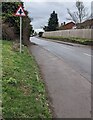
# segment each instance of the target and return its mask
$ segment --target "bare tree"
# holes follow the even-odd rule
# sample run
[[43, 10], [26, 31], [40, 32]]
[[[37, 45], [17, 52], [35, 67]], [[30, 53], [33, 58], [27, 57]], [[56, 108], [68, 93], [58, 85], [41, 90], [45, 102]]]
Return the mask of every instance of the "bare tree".
[[88, 15], [87, 10], [84, 5], [83, 2], [79, 1], [77, 1], [76, 4], [77, 11], [73, 12], [70, 11], [70, 9], [67, 9], [68, 15], [69, 13], [70, 18], [66, 18], [69, 20], [72, 20], [76, 23], [80, 23], [84, 20], [87, 19]]

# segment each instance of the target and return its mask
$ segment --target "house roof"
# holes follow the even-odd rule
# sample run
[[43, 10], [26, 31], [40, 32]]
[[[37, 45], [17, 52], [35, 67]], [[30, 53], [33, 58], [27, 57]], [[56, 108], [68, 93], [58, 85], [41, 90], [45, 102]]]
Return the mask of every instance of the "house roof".
[[77, 28], [85, 28], [90, 27], [90, 29], [92, 25], [93, 27], [93, 19], [90, 19], [85, 21], [81, 23], [79, 23], [77, 24]]
[[64, 25], [65, 26], [66, 26], [70, 24], [75, 25], [75, 23], [74, 22], [70, 22]]
[[72, 29], [75, 25], [75, 23], [73, 22], [69, 22], [69, 23], [62, 25], [58, 28], [62, 29]]

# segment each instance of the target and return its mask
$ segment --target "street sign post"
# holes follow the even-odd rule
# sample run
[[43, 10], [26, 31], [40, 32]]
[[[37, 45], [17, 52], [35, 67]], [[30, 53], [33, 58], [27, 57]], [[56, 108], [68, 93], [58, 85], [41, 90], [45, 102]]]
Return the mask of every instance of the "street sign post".
[[22, 17], [20, 15], [20, 54], [22, 51]]
[[25, 16], [26, 16], [26, 15], [23, 8], [22, 9], [22, 5], [20, 5], [18, 9], [14, 15], [17, 16], [21, 17], [20, 18], [20, 54], [22, 51], [22, 17]]

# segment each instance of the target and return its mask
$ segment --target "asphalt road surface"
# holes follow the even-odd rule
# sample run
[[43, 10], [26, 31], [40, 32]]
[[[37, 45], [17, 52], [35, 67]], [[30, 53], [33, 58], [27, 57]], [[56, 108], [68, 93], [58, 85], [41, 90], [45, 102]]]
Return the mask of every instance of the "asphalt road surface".
[[60, 58], [65, 62], [77, 72], [87, 80], [90, 82], [91, 80], [91, 59], [93, 56], [91, 54], [91, 48], [89, 47], [85, 47], [71, 46], [63, 44], [59, 44], [59, 43], [48, 41], [44, 39], [44, 40], [39, 38], [33, 37], [31, 38], [31, 42], [35, 43], [40, 46], [47, 50], [53, 54]]
[[29, 46], [29, 49], [34, 56], [39, 66], [40, 70], [42, 74], [42, 77], [44, 81], [49, 98], [50, 104], [52, 108], [53, 118], [63, 118], [63, 119], [64, 120], [64, 118], [89, 118], [91, 117], [91, 94], [90, 71], [90, 60], [91, 58], [90, 49], [86, 47], [77, 47], [60, 44], [36, 38], [32, 37], [34, 38], [30, 38], [32, 39], [30, 40], [38, 45], [32, 44], [33, 45]]

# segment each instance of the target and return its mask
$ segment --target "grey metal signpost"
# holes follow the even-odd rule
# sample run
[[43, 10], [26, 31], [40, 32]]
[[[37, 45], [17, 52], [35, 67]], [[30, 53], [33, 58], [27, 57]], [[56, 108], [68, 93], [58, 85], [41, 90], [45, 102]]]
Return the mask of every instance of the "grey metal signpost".
[[22, 51], [22, 17], [20, 15], [20, 54]]
[[25, 16], [26, 16], [26, 15], [23, 8], [22, 9], [22, 5], [19, 5], [19, 7], [15, 14], [13, 15], [21, 17], [20, 18], [20, 54], [22, 51], [22, 17]]

